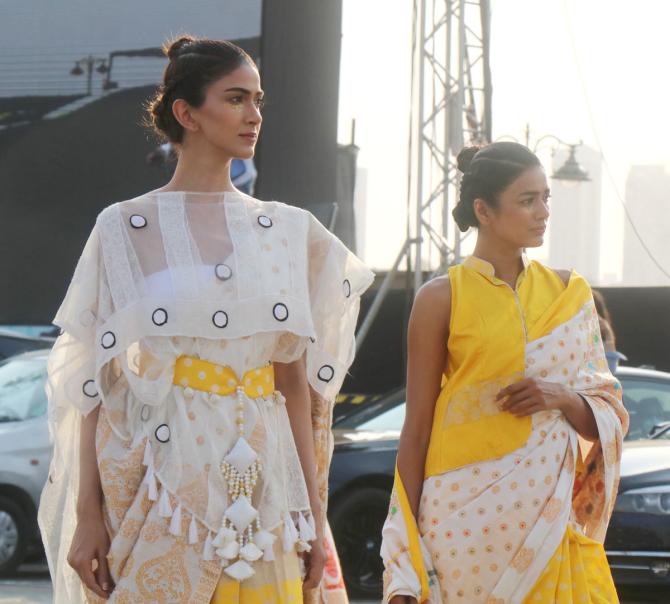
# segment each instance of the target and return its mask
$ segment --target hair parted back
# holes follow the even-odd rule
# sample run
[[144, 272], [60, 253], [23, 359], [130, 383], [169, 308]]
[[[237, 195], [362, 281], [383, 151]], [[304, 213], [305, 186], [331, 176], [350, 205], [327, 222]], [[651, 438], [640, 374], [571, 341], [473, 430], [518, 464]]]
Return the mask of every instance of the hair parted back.
[[460, 198], [452, 214], [460, 230], [465, 233], [469, 227], [478, 227], [478, 222], [474, 209], [474, 199], [483, 199], [490, 207], [497, 207], [498, 197], [523, 171], [542, 165], [536, 155], [525, 146], [512, 142], [495, 142], [484, 146], [472, 146], [463, 148], [458, 155], [457, 160], [458, 168], [463, 174], [460, 187]]
[[246, 63], [255, 67], [253, 60], [244, 50], [229, 41], [200, 38], [185, 35], [164, 44], [163, 51], [169, 60], [163, 75], [163, 81], [155, 95], [147, 107], [148, 118], [147, 125], [161, 137], [178, 144], [183, 141], [184, 129], [172, 113], [172, 104], [177, 99], [184, 99], [190, 106], [199, 107], [204, 102], [207, 88], [211, 83], [224, 76]]

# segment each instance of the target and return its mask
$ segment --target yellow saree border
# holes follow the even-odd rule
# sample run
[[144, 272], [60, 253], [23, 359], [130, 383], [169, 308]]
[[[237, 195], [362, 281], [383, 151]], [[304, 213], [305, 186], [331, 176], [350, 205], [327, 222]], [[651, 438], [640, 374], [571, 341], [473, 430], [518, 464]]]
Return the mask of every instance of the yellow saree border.
[[420, 604], [426, 601], [430, 594], [428, 574], [424, 564], [421, 549], [419, 533], [415, 518], [411, 510], [405, 489], [403, 484], [396, 463], [395, 472], [395, 487], [401, 512], [407, 529], [407, 533], [409, 549], [409, 554], [412, 565], [419, 579], [421, 587]]
[[590, 287], [584, 278], [576, 272], [572, 270], [568, 284], [562, 294], [558, 296], [546, 311], [541, 319], [536, 322], [528, 331], [528, 341], [530, 342], [550, 334], [554, 330], [574, 317], [588, 301], [592, 299], [592, 296]]

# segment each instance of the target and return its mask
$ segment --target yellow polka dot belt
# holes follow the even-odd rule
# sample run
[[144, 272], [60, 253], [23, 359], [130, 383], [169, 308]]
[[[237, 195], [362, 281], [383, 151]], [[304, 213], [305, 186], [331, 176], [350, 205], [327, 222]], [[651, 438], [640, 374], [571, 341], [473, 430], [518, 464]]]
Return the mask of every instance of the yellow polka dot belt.
[[251, 398], [266, 396], [274, 393], [274, 369], [272, 364], [249, 370], [240, 379], [231, 367], [217, 364], [194, 357], [181, 355], [176, 361], [173, 381], [175, 385], [225, 396], [235, 393], [241, 387], [246, 395]]

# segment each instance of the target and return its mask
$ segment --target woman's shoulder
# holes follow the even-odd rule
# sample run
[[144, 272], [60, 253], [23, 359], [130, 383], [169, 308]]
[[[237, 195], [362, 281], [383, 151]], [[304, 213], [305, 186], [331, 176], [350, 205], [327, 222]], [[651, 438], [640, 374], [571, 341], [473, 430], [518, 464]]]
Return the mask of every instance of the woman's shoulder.
[[451, 304], [452, 292], [450, 279], [448, 275], [443, 275], [432, 279], [421, 286], [416, 295], [415, 300], [415, 305], [427, 308], [444, 308]]
[[573, 269], [561, 269], [548, 266], [537, 260], [534, 259], [530, 261], [529, 265], [537, 270], [551, 275], [560, 279], [564, 287], [567, 287], [572, 277], [578, 274]]

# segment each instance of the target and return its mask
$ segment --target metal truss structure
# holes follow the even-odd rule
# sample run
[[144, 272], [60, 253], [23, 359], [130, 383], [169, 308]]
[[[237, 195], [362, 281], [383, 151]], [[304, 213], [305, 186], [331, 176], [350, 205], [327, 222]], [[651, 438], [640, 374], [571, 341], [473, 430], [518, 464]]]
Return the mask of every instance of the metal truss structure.
[[357, 335], [359, 346], [364, 340], [397, 271], [404, 257], [414, 274], [414, 293], [427, 277], [445, 271], [449, 265], [460, 259], [463, 236], [451, 219], [451, 212], [458, 199], [460, 177], [455, 158], [463, 145], [484, 143], [491, 140], [491, 83], [489, 57], [490, 19], [490, 0], [414, 0], [414, 13], [412, 55], [412, 96], [410, 138], [410, 161], [407, 210], [407, 237], [392, 268], [387, 274]]
[[409, 207], [408, 223], [412, 228], [416, 243], [414, 249], [414, 291], [420, 287], [425, 275], [444, 272], [449, 265], [460, 259], [462, 235], [451, 218], [451, 212], [458, 199], [460, 177], [455, 158], [463, 145], [480, 144], [491, 141], [491, 83], [489, 57], [490, 19], [490, 0], [419, 0], [415, 29], [415, 72], [417, 81], [413, 89], [417, 92], [412, 123], [413, 166], [410, 172], [410, 192], [413, 203]]

